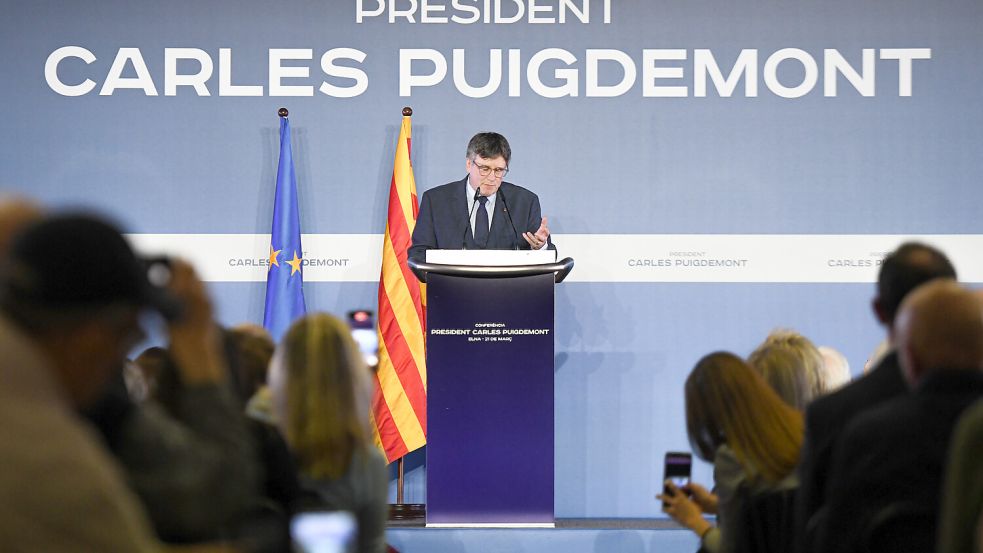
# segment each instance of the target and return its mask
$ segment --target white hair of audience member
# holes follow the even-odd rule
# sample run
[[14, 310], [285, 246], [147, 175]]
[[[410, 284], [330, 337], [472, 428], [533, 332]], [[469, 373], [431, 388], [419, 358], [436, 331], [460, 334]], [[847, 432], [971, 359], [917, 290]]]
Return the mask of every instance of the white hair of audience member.
[[801, 411], [816, 397], [824, 393], [823, 376], [823, 358], [813, 343], [803, 335], [791, 329], [775, 329], [766, 338], [748, 357], [747, 361], [755, 371], [759, 373], [772, 388], [785, 402]]
[[818, 349], [823, 359], [822, 371], [823, 371], [822, 383], [823, 387], [822, 393], [828, 393], [837, 389], [848, 383], [851, 379], [851, 375], [849, 363], [845, 356], [837, 350], [828, 346], [819, 346]]
[[878, 344], [868, 357], [868, 358], [863, 368], [863, 373], [866, 374], [870, 372], [870, 370], [877, 366], [884, 357], [893, 349], [889, 339], [884, 339]]

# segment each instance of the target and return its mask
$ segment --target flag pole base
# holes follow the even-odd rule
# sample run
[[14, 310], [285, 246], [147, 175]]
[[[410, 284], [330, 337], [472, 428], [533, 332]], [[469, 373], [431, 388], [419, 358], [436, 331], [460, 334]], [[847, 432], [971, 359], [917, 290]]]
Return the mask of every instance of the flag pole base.
[[426, 508], [425, 504], [418, 504], [397, 503], [389, 505], [389, 522], [397, 522], [409, 525], [417, 524], [424, 525], [426, 518]]

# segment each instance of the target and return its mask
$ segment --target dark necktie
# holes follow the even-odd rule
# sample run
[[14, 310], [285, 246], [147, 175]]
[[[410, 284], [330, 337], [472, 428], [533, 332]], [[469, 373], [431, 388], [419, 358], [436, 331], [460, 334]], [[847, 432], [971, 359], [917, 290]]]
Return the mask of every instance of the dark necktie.
[[489, 221], [486, 206], [488, 199], [486, 196], [479, 196], [478, 200], [480, 204], [476, 212], [475, 216], [474, 239], [477, 247], [483, 249], [487, 247], [489, 232]]

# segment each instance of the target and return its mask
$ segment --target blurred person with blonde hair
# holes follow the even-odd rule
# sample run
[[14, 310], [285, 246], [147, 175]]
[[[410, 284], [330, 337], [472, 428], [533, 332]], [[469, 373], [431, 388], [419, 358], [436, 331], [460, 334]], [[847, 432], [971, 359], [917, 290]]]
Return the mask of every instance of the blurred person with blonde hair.
[[822, 383], [823, 358], [819, 351], [808, 338], [792, 330], [775, 330], [749, 355], [748, 362], [778, 394], [785, 402], [800, 411], [804, 411], [806, 405], [821, 393]]
[[388, 486], [386, 464], [373, 443], [369, 417], [371, 392], [370, 373], [345, 323], [330, 314], [316, 313], [298, 320], [288, 330], [277, 349], [271, 364], [270, 381], [274, 417], [295, 457], [304, 487], [315, 493], [326, 508], [353, 512], [358, 525], [357, 551], [363, 553], [385, 552], [385, 526], [388, 510]]
[[[763, 378], [738, 356], [727, 352], [714, 352], [701, 359], [688, 377], [685, 386], [687, 431], [693, 449], [699, 457], [714, 464], [714, 489], [712, 493], [694, 482], [680, 488], [666, 481], [667, 493], [657, 496], [666, 503], [665, 513], [700, 536], [702, 548], [710, 553], [732, 550], [740, 529], [741, 500], [737, 489], [743, 486], [751, 493], [794, 489], [798, 482], [794, 473], [803, 437], [803, 421], [801, 413], [782, 400]], [[717, 514], [718, 526], [714, 527], [704, 518], [703, 514]]]

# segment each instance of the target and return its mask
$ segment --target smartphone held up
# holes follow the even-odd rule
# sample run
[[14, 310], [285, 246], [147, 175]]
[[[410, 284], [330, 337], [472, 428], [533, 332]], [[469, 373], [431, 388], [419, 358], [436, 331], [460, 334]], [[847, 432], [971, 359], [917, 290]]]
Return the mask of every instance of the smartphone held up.
[[[691, 475], [692, 459], [692, 455], [687, 452], [667, 452], [665, 455], [663, 482], [670, 481], [677, 487], [682, 487], [689, 484]], [[664, 485], [663, 494], [667, 495], [671, 493], [667, 486]], [[663, 508], [668, 506], [663, 500]]]

